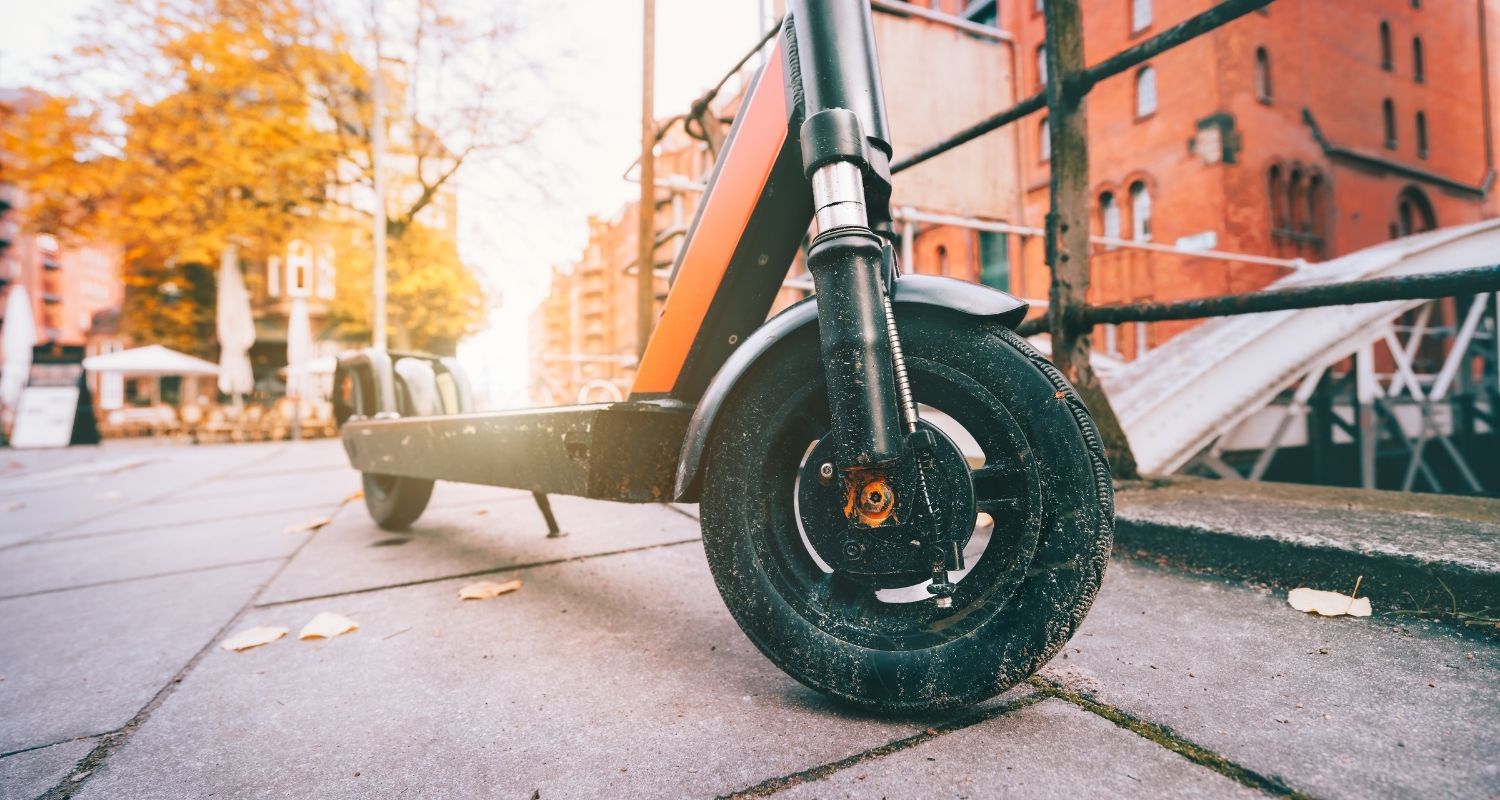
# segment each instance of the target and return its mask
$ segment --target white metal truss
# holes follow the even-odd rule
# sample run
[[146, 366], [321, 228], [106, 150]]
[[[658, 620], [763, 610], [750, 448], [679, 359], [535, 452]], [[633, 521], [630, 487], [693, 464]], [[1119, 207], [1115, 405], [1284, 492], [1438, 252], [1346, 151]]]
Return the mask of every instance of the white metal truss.
[[[1180, 335], [1102, 379], [1143, 473], [1168, 474], [1190, 467], [1230, 477], [1264, 477], [1277, 449], [1306, 438], [1309, 401], [1353, 357], [1352, 396], [1340, 411], [1338, 440], [1375, 448], [1375, 434], [1360, 437], [1360, 429], [1384, 434], [1385, 443], [1408, 448], [1406, 487], [1437, 485], [1437, 471], [1428, 463], [1439, 450], [1452, 456], [1451, 419], [1474, 404], [1492, 430], [1500, 391], [1491, 367], [1482, 378], [1471, 366], [1480, 351], [1488, 352], [1486, 364], [1500, 361], [1494, 350], [1496, 297], [1487, 294], [1482, 301], [1460, 305], [1462, 316], [1453, 327], [1436, 330], [1428, 301], [1400, 301], [1267, 313], [1212, 319]], [[1500, 250], [1500, 220], [1492, 220], [1399, 239], [1301, 270], [1270, 285], [1276, 288], [1458, 270], [1491, 264]], [[1437, 336], [1450, 359], [1424, 373], [1413, 368], [1419, 354]], [[1248, 469], [1234, 469], [1224, 458], [1226, 451], [1261, 450]], [[1447, 488], [1473, 491], [1474, 470], [1466, 463], [1456, 470], [1463, 485]], [[1369, 455], [1359, 483], [1375, 485], [1375, 453]], [[1397, 321], [1414, 311], [1411, 325]]]

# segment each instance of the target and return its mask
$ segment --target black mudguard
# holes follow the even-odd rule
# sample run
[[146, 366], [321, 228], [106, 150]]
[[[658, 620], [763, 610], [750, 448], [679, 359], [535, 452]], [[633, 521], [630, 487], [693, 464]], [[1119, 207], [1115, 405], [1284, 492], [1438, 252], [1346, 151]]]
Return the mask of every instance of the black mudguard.
[[[702, 459], [718, 412], [741, 378], [751, 365], [779, 341], [807, 326], [817, 324], [816, 298], [809, 298], [774, 316], [747, 338], [733, 353], [715, 375], [695, 409], [684, 438], [676, 476], [675, 499], [679, 502], [698, 502], [702, 482]], [[921, 306], [942, 308], [966, 315], [990, 320], [1004, 327], [1013, 328], [1025, 318], [1029, 307], [1025, 301], [1002, 291], [956, 279], [921, 275], [907, 275], [897, 279], [893, 302], [898, 312], [904, 307]]]

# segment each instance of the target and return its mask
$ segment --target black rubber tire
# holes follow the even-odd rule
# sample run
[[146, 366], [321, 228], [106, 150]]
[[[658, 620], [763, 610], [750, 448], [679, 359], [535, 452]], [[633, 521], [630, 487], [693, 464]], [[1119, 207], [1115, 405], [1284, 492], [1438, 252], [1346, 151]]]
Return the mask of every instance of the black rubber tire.
[[1080, 399], [1055, 367], [1011, 331], [945, 310], [922, 309], [898, 311], [898, 326], [918, 402], [946, 410], [943, 404], [1005, 410], [982, 422], [967, 410], [963, 426], [986, 440], [1006, 442], [1013, 453], [984, 452], [988, 460], [1012, 459], [1025, 500], [1016, 501], [1017, 513], [1003, 516], [1006, 533], [993, 560], [988, 549], [959, 584], [952, 609], [940, 610], [931, 601], [879, 605], [840, 615], [819, 604], [819, 595], [799, 591], [796, 549], [803, 546], [787, 494], [795, 492], [784, 460], [803, 457], [806, 439], [794, 432], [790, 417], [827, 414], [816, 330], [806, 330], [779, 343], [748, 371], [718, 416], [709, 446], [701, 507], [703, 538], [712, 574], [731, 613], [754, 644], [778, 666], [805, 685], [858, 706], [884, 711], [925, 711], [967, 705], [995, 695], [1032, 675], [1070, 638], [1088, 610], [1100, 584], [1112, 544], [1113, 518], [1112, 484], [1099, 436]]
[[[405, 531], [420, 517], [429, 503], [435, 484], [434, 480], [367, 473], [362, 473], [363, 497], [369, 515], [380, 528], [389, 531]], [[410, 393], [403, 379], [399, 375], [394, 377], [398, 405], [403, 416], [414, 415], [414, 411]]]

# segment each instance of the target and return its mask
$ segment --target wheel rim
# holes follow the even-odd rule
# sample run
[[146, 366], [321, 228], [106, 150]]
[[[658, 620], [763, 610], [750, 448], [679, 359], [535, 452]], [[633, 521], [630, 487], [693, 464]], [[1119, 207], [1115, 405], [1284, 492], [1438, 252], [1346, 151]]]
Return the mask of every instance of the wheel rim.
[[823, 382], [810, 380], [786, 397], [760, 442], [764, 455], [757, 494], [764, 499], [764, 523], [750, 526], [756, 556], [780, 598], [799, 615], [826, 633], [862, 646], [891, 650], [907, 650], [933, 646], [963, 635], [997, 614], [1014, 593], [1034, 554], [1041, 526], [1041, 500], [1036, 465], [1019, 424], [999, 400], [970, 376], [943, 364], [909, 356], [907, 362], [917, 402], [947, 414], [977, 442], [985, 458], [982, 465], [971, 471], [978, 510], [991, 516], [994, 522], [987, 538], [976, 535], [964, 553], [970, 567], [957, 576], [952, 608], [941, 609], [925, 597], [924, 583], [902, 589], [877, 591], [832, 571], [816, 555], [796, 509], [797, 475], [814, 441], [826, 435], [830, 425]]

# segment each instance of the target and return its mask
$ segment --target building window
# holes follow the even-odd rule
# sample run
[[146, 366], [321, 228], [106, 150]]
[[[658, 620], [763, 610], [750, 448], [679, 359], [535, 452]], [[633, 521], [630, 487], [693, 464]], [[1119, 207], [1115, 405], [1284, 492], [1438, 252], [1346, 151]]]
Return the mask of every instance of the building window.
[[1151, 240], [1151, 201], [1148, 189], [1143, 181], [1136, 181], [1130, 186], [1129, 195], [1131, 205], [1132, 223], [1132, 238], [1137, 241], [1146, 242]]
[[1382, 104], [1383, 122], [1385, 145], [1386, 149], [1395, 149], [1397, 145], [1396, 120], [1393, 100], [1385, 99]]
[[1260, 101], [1269, 103], [1272, 97], [1272, 86], [1269, 55], [1265, 47], [1261, 47], [1256, 49], [1255, 58], [1255, 69], [1254, 78], [1257, 97]]
[[965, 17], [978, 24], [993, 26], [998, 26], [998, 0], [982, 0], [978, 2], [971, 3], [962, 12]]
[[1288, 229], [1294, 233], [1305, 233], [1308, 227], [1307, 222], [1304, 217], [1306, 209], [1304, 202], [1304, 180], [1302, 170], [1294, 168], [1290, 173], [1286, 203], [1289, 210]]
[[1434, 212], [1431, 203], [1421, 191], [1414, 187], [1407, 187], [1398, 197], [1398, 220], [1397, 235], [1404, 236], [1435, 229], [1437, 225]]
[[950, 267], [949, 264], [949, 257], [947, 249], [945, 245], [939, 245], [936, 250], [937, 260], [937, 274], [945, 276], [949, 274]]
[[1049, 122], [1048, 118], [1044, 117], [1039, 126], [1039, 158], [1041, 162], [1049, 162], [1051, 157], [1051, 147]]
[[1152, 22], [1152, 0], [1131, 0], [1131, 33], [1139, 32], [1150, 26]]
[[1422, 6], [1421, 0], [1410, 0], [1411, 8], [1415, 10], [1421, 10]]
[[1008, 248], [1008, 235], [1003, 233], [981, 231], [978, 235], [980, 262], [979, 282], [984, 285], [1010, 292], [1010, 268]]
[[1414, 37], [1412, 41], [1413, 74], [1415, 82], [1420, 83], [1425, 83], [1425, 67], [1424, 48], [1420, 37]]
[[1326, 231], [1326, 226], [1323, 195], [1325, 191], [1325, 183], [1323, 177], [1318, 174], [1313, 174], [1309, 181], [1306, 201], [1309, 224], [1309, 231], [1314, 238], [1313, 246], [1318, 255], [1322, 256], [1322, 245]]
[[300, 241], [294, 241], [289, 244], [286, 262], [286, 276], [284, 285], [285, 293], [291, 297], [309, 297], [312, 281], [313, 255], [309, 246]]
[[1154, 67], [1147, 66], [1142, 68], [1137, 72], [1135, 80], [1136, 100], [1136, 118], [1143, 118], [1155, 113], [1157, 106], [1157, 89], [1156, 72]]
[[[1111, 192], [1105, 192], [1100, 195], [1098, 202], [1103, 237], [1110, 239], [1119, 239], [1121, 234], [1121, 212], [1119, 206]], [[1114, 245], [1107, 245], [1108, 248]]]
[[1379, 27], [1380, 44], [1381, 68], [1387, 71], [1393, 71], [1393, 58], [1391, 32], [1389, 24], [1383, 20]]
[[1429, 151], [1428, 142], [1427, 123], [1425, 112], [1419, 111], [1416, 115], [1415, 122], [1417, 150], [1420, 158], [1427, 159]]
[[1036, 56], [1035, 61], [1036, 65], [1037, 85], [1038, 89], [1045, 87], [1048, 79], [1047, 60], [1046, 49], [1045, 45], [1041, 45], [1036, 48]]
[[1268, 196], [1272, 231], [1278, 231], [1285, 230], [1287, 226], [1287, 216], [1285, 204], [1286, 196], [1286, 189], [1281, 167], [1273, 164], [1268, 173]]
[[333, 246], [325, 243], [320, 246], [317, 253], [316, 272], [316, 293], [318, 297], [325, 299], [331, 299], [335, 296], [336, 284], [335, 252]]

